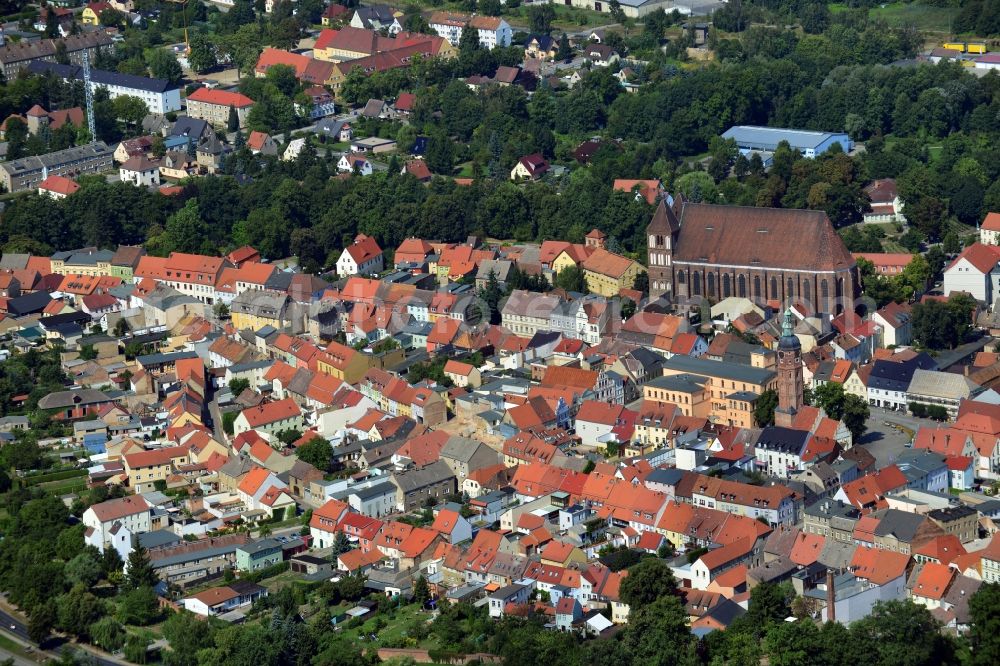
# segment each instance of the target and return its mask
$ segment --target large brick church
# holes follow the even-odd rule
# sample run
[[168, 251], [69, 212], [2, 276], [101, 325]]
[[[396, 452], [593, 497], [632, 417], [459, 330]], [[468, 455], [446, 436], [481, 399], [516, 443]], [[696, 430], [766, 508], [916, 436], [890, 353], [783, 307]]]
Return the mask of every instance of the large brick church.
[[835, 315], [853, 308], [858, 282], [856, 261], [846, 248], [824, 211], [761, 208], [700, 204], [665, 199], [661, 200], [647, 229], [649, 286], [652, 299], [663, 296], [682, 306], [699, 304], [705, 298], [715, 301], [732, 296], [747, 298], [762, 306], [767, 305], [775, 309], [794, 304], [812, 311]]

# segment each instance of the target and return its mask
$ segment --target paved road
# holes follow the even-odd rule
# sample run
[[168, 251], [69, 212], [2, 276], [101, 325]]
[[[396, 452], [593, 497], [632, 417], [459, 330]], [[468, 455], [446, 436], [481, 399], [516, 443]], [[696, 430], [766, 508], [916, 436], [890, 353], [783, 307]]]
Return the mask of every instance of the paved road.
[[[32, 646], [35, 653], [48, 659], [57, 659], [58, 655], [51, 652], [40, 650], [28, 637], [27, 626], [23, 620], [4, 610], [0, 610], [0, 627], [5, 635], [24, 645]], [[93, 661], [100, 666], [121, 666], [130, 663], [100, 654], [87, 646], [75, 645], [74, 648], [86, 652]]]

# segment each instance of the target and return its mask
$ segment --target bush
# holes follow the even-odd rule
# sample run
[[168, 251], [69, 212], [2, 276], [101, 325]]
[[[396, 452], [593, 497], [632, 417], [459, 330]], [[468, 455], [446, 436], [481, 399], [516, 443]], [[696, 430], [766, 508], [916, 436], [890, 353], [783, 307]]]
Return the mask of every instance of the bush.
[[240, 576], [240, 580], [257, 583], [264, 579], [279, 575], [289, 569], [289, 562], [285, 561], [263, 569], [247, 574]]

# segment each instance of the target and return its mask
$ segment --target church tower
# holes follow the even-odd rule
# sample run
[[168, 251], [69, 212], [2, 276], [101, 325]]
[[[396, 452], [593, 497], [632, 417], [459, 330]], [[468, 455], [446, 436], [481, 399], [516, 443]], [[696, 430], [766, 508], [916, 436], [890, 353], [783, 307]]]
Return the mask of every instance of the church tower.
[[662, 197], [647, 229], [647, 268], [650, 298], [655, 299], [663, 295], [673, 296], [673, 272], [672, 257], [680, 226], [672, 206], [667, 202], [668, 197]]
[[790, 427], [797, 413], [803, 405], [804, 384], [800, 342], [794, 333], [793, 316], [790, 308], [785, 311], [781, 337], [778, 344], [778, 359], [777, 363], [778, 373], [778, 406], [775, 412], [775, 425], [783, 427]]

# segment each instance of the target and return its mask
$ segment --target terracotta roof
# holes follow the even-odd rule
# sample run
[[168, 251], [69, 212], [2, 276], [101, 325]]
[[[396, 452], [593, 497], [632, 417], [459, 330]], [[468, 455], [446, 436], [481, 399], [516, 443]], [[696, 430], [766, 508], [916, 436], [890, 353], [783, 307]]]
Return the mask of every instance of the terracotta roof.
[[989, 231], [1000, 231], [1000, 213], [994, 212], [990, 212], [985, 217], [981, 225], [981, 228]]
[[[826, 270], [844, 269], [856, 265], [854, 260], [823, 211], [724, 206], [685, 202], [680, 217], [680, 233], [674, 254], [676, 261], [743, 266], [753, 263], [763, 267], [789, 269]], [[788, 238], [801, 239], [793, 245], [789, 245]]]
[[93, 505], [90, 508], [102, 523], [115, 521], [128, 516], [149, 511], [150, 506], [146, 500], [140, 495], [129, 495], [121, 498], [110, 500]]
[[913, 595], [931, 599], [939, 600], [944, 597], [956, 573], [953, 569], [944, 564], [930, 562], [923, 565], [917, 577], [912, 590]]
[[644, 180], [616, 179], [613, 184], [613, 190], [628, 193], [636, 191], [644, 198], [647, 203], [651, 205], [656, 203], [657, 197], [662, 189], [662, 185], [658, 179]]
[[259, 490], [262, 485], [271, 475], [270, 471], [262, 467], [254, 467], [240, 482], [238, 488], [241, 491], [249, 495], [253, 495]]
[[615, 278], [619, 278], [627, 272], [636, 262], [623, 256], [608, 251], [602, 248], [597, 248], [590, 256], [583, 260], [582, 265], [585, 270]]
[[250, 428], [255, 428], [279, 421], [296, 417], [301, 415], [301, 411], [297, 404], [290, 398], [285, 399], [260, 405], [243, 411], [242, 413], [245, 417]]
[[57, 194], [68, 195], [72, 194], [80, 189], [80, 185], [71, 179], [60, 175], [50, 175], [39, 184], [39, 189], [43, 189]]
[[239, 93], [234, 93], [221, 90], [202, 87], [195, 90], [192, 94], [187, 97], [187, 101], [194, 101], [203, 103], [238, 108], [243, 108], [254, 105], [254, 101], [248, 97]]
[[239, 597], [240, 593], [228, 586], [209, 588], [186, 598], [199, 600], [208, 607], [212, 607]]
[[964, 259], [974, 266], [977, 270], [983, 273], [987, 273], [991, 271], [996, 264], [1000, 261], [1000, 246], [986, 245], [980, 243], [976, 243], [965, 248], [962, 252], [945, 270], [949, 270]]
[[849, 568], [857, 577], [865, 579], [876, 585], [883, 585], [901, 576], [905, 575], [910, 559], [908, 555], [874, 548], [858, 547], [855, 552], [850, 564]]
[[358, 265], [370, 260], [382, 254], [382, 250], [378, 245], [374, 238], [360, 233], [355, 239], [353, 243], [347, 247], [345, 249]]

